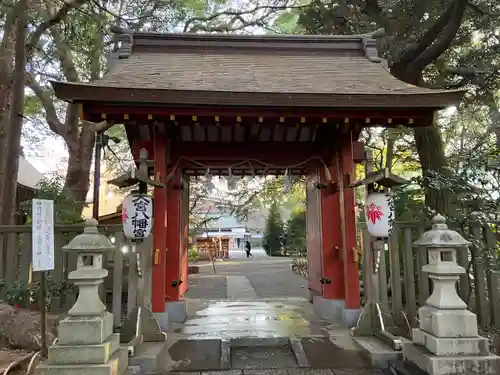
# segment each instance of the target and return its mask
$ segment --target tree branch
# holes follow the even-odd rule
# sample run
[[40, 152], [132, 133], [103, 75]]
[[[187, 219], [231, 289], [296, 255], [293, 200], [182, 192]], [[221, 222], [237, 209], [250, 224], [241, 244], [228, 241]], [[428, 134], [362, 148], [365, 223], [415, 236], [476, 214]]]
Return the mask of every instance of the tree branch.
[[31, 90], [33, 91], [40, 101], [45, 111], [45, 117], [49, 127], [51, 131], [60, 136], [64, 138], [65, 135], [64, 124], [59, 120], [52, 96], [49, 90], [41, 86], [31, 74], [26, 74], [26, 83]]
[[461, 22], [468, 4], [468, 0], [456, 0], [452, 15], [451, 15], [448, 23], [436, 41], [430, 46], [412, 62], [411, 61], [410, 66], [420, 71], [426, 67], [426, 66], [434, 61], [448, 49], [456, 35], [461, 24]]
[[[183, 32], [188, 32], [193, 33], [199, 31], [208, 31], [213, 32], [217, 31], [222, 32], [227, 32], [258, 24], [262, 19], [270, 16], [274, 12], [287, 9], [298, 9], [307, 7], [311, 5], [294, 6], [290, 6], [286, 3], [282, 5], [270, 5], [256, 6], [247, 10], [239, 11], [230, 9], [214, 13], [208, 16], [193, 17], [187, 20], [184, 25]], [[213, 21], [220, 17], [224, 17], [225, 16], [229, 16], [233, 18], [229, 21], [213, 27], [199, 24]], [[243, 18], [244, 15], [253, 15], [260, 10], [264, 10], [268, 11], [257, 20], [248, 21]], [[242, 25], [236, 28], [232, 25], [237, 21], [241, 21]]]
[[110, 122], [104, 121], [97, 123], [91, 122], [86, 120], [82, 120], [82, 125], [88, 127], [95, 132], [104, 132], [116, 124]]
[[419, 40], [408, 49], [404, 51], [402, 55], [399, 57], [399, 61], [404, 62], [411, 62], [423, 53], [428, 48], [432, 45], [443, 30], [449, 22], [453, 14], [456, 4], [456, 2], [454, 2], [448, 6], [448, 7], [441, 15], [438, 19], [423, 35]]
[[469, 1], [467, 5], [470, 9], [477, 13], [481, 15], [493, 17], [498, 17], [500, 16], [500, 12], [491, 12], [487, 10], [485, 10], [479, 5]]
[[41, 37], [47, 30], [63, 21], [68, 14], [72, 9], [78, 8], [83, 5], [88, 1], [86, 0], [81, 0], [65, 1], [61, 0], [64, 4], [53, 16], [48, 18], [38, 26], [30, 36], [27, 43], [27, 49], [29, 56], [38, 43]]
[[59, 31], [52, 27], [51, 34], [53, 39], [56, 47], [56, 53], [62, 69], [63, 73], [65, 77], [68, 82], [79, 82], [79, 77], [78, 72], [74, 63], [72, 54], [69, 46], [65, 43], [63, 38]]

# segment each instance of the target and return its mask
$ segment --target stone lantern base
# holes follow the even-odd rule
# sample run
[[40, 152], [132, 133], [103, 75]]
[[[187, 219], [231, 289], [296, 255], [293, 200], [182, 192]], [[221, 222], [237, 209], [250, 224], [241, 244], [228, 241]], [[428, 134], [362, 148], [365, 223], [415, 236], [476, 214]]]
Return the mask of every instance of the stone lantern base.
[[410, 361], [430, 375], [493, 375], [500, 374], [500, 357], [489, 354], [488, 340], [478, 335], [476, 315], [467, 310], [442, 310], [429, 306], [425, 306], [419, 309], [420, 327], [413, 330], [413, 343], [404, 344], [403, 353], [406, 360]]
[[120, 348], [120, 339], [119, 334], [113, 332], [113, 315], [106, 311], [101, 317], [80, 317], [70, 316], [60, 322], [59, 331], [59, 339], [57, 343], [49, 348], [47, 362], [37, 367], [37, 375], [120, 375], [126, 371], [128, 364], [128, 348]]

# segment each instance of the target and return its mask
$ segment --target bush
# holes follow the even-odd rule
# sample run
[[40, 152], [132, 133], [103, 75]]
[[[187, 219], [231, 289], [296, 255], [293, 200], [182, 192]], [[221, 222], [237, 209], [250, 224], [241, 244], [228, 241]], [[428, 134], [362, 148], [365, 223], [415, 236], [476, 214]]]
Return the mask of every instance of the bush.
[[290, 218], [287, 222], [286, 242], [285, 246], [288, 252], [292, 252], [301, 254], [305, 254], [307, 251], [306, 228], [306, 211], [302, 209], [297, 211], [293, 212]]
[[191, 245], [190, 247], [189, 245], [188, 256], [188, 260], [191, 262], [197, 261], [199, 259], [198, 254], [197, 248], [196, 245]]
[[[35, 305], [40, 306], [40, 282], [36, 281], [29, 284], [21, 281], [16, 281], [10, 284], [5, 283], [3, 280], [0, 280], [0, 292], [4, 295], [6, 302], [10, 305], [22, 308]], [[69, 295], [74, 295], [77, 293], [77, 289], [70, 281], [64, 280], [56, 283], [51, 277], [48, 277], [46, 287], [46, 299], [45, 303], [48, 310], [54, 298], [60, 298]]]
[[279, 209], [278, 204], [275, 202], [271, 205], [267, 219], [266, 226], [264, 234], [263, 243], [263, 247], [267, 255], [274, 256], [281, 255], [282, 243], [283, 238], [284, 234], [284, 225]]

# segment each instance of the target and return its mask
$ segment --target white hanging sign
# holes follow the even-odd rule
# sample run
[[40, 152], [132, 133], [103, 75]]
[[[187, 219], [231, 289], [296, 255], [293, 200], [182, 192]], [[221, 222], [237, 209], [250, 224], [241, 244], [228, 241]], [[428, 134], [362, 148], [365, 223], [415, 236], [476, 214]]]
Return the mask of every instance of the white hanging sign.
[[54, 269], [54, 203], [52, 200], [34, 199], [32, 201], [32, 263], [33, 271], [50, 271]]
[[122, 205], [122, 218], [123, 230], [126, 237], [132, 240], [139, 241], [145, 239], [151, 234], [153, 213], [153, 206], [151, 197], [145, 194], [134, 193], [127, 196], [125, 198]]
[[367, 228], [370, 235], [377, 238], [385, 238], [389, 236], [392, 228], [394, 217], [394, 205], [391, 197], [384, 193], [380, 193], [370, 193], [366, 199], [365, 208], [365, 215], [367, 224]]

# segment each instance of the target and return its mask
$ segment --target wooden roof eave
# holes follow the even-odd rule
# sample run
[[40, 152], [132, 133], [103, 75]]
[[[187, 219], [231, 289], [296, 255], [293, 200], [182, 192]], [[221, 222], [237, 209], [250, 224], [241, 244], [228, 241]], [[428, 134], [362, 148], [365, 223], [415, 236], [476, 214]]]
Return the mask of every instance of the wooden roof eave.
[[311, 93], [263, 93], [207, 91], [128, 88], [105, 87], [92, 84], [84, 84], [52, 81], [51, 83], [58, 99], [71, 103], [86, 103], [90, 102], [111, 103], [122, 103], [142, 105], [154, 105], [225, 106], [254, 106], [269, 107], [273, 106], [307, 108], [329, 107], [334, 108], [377, 108], [384, 109], [395, 108], [440, 110], [450, 106], [459, 104], [463, 97], [465, 91], [461, 90], [446, 91], [442, 90], [435, 90], [428, 93], [402, 94], [398, 93], [376, 94], [360, 94], [338, 93], [333, 94]]

